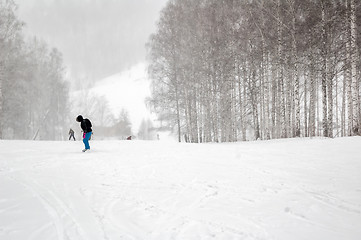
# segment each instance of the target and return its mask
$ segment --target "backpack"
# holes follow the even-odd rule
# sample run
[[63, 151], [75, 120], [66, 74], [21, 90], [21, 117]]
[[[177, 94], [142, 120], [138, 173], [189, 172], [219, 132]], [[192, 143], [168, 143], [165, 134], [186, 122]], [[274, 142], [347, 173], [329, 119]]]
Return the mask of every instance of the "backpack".
[[89, 119], [83, 119], [83, 121], [81, 125], [82, 125], [82, 128], [84, 132], [90, 132], [92, 131], [91, 126], [92, 128], [92, 125]]
[[87, 126], [89, 126], [90, 129], [92, 126], [91, 121], [89, 119], [85, 119]]

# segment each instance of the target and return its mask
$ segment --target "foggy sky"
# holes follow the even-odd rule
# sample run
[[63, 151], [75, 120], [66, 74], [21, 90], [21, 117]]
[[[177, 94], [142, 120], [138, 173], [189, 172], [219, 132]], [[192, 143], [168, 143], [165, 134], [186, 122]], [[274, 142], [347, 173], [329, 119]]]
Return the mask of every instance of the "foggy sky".
[[158, 20], [160, 11], [168, 0], [45, 0], [15, 0], [19, 7], [18, 12], [18, 16], [26, 24], [24, 30], [27, 36], [35, 35], [47, 42], [49, 46], [58, 48], [63, 54], [65, 64], [70, 73], [70, 76], [80, 78], [92, 80], [97, 80], [121, 71], [126, 69], [140, 61], [144, 61], [146, 53], [145, 46], [150, 34], [155, 31], [156, 21]]

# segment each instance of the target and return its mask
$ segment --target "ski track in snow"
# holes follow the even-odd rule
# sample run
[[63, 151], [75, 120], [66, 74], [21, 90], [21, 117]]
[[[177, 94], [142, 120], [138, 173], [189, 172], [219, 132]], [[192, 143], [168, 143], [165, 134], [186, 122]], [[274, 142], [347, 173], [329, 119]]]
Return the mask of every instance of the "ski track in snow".
[[306, 239], [341, 239], [356, 240], [361, 238], [361, 159], [358, 150], [361, 143], [360, 137], [337, 139], [295, 139], [255, 142], [212, 144], [180, 144], [172, 142], [122, 141], [91, 141], [92, 152], [81, 154], [82, 142], [0, 141], [0, 239], [13, 240], [18, 239], [103, 240], [222, 239], [271, 240]]

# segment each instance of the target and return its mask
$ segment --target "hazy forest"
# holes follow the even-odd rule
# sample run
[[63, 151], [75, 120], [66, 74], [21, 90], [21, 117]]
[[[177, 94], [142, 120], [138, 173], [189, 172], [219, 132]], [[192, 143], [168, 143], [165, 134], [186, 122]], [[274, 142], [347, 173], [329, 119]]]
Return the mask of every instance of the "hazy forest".
[[[96, 133], [98, 138], [103, 137], [124, 136], [131, 135], [130, 124], [127, 113], [124, 109], [119, 109], [119, 115], [115, 117], [111, 114], [104, 96], [91, 95], [85, 87], [75, 94], [71, 93], [71, 83], [76, 85], [75, 79], [69, 79], [67, 66], [65, 65], [62, 53], [41, 38], [35, 35], [27, 36], [24, 32], [27, 23], [20, 20], [17, 14], [21, 6], [15, 0], [0, 0], [0, 139], [22, 139], [45, 140], [63, 140], [68, 138], [68, 131], [71, 126], [78, 125], [75, 121], [76, 114], [82, 113], [91, 118], [96, 125]], [[90, 87], [93, 79], [87, 79], [88, 83], [82, 85]], [[77, 10], [74, 6], [70, 4], [69, 9]], [[73, 55], [80, 55], [84, 52], [79, 51]], [[74, 94], [79, 101], [73, 102]], [[57, 7], [49, 1], [50, 7]], [[75, 129], [80, 136], [80, 129]], [[74, 26], [77, 30], [79, 23], [73, 23], [78, 25]], [[90, 30], [88, 34], [94, 34]], [[83, 39], [89, 37], [83, 35]], [[78, 58], [74, 60], [81, 62]], [[91, 29], [91, 26], [84, 26]], [[72, 37], [72, 41], [77, 40]], [[74, 45], [78, 43], [70, 42]]]
[[64, 69], [62, 55], [57, 49], [51, 48], [44, 42], [35, 37], [31, 40], [25, 41], [21, 31], [24, 23], [17, 18], [15, 14], [17, 6], [13, 1], [5, 0], [0, 0], [0, 138], [5, 138], [26, 139], [37, 138], [39, 134], [43, 135], [45, 139], [56, 139], [56, 136], [63, 125], [63, 118], [68, 106], [68, 87], [64, 80]]
[[331, 138], [360, 134], [360, 92], [361, 2], [357, 0], [187, 0], [171, 0], [162, 11], [156, 32], [151, 36], [148, 44], [150, 64], [149, 70], [152, 81], [152, 96], [150, 100], [152, 107], [158, 114], [164, 126], [170, 125], [177, 130], [179, 141], [198, 142], [226, 142], [246, 140], [322, 136]]
[[[196, 142], [226, 142], [265, 139], [320, 136], [335, 137], [358, 135], [361, 131], [360, 88], [361, 2], [356, 0], [169, 0], [161, 12], [156, 30], [149, 38], [147, 46], [152, 95], [148, 102], [151, 108], [157, 115], [162, 127], [173, 130], [179, 141]], [[66, 69], [61, 52], [36, 36], [29, 38], [24, 37], [23, 28], [25, 24], [16, 15], [17, 6], [14, 0], [0, 0], [0, 139], [25, 139], [62, 140], [69, 130], [70, 97], [70, 85], [66, 78]], [[106, 131], [129, 131], [129, 123], [124, 113], [99, 127]], [[102, 122], [102, 116], [95, 116], [103, 112], [106, 104], [102, 98], [92, 98], [94, 119], [99, 118], [98, 122]]]

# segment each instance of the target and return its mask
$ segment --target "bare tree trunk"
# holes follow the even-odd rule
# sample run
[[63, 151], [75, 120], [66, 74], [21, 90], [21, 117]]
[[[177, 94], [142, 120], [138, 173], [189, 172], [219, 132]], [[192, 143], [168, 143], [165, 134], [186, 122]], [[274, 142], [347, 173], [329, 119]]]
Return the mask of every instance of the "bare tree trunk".
[[315, 89], [316, 87], [316, 136], [323, 136], [323, 130], [321, 118], [322, 106], [320, 108], [320, 98], [322, 101], [322, 95], [321, 97], [319, 93], [320, 91], [320, 87], [322, 92], [322, 87], [320, 83], [319, 75], [317, 73], [317, 76], [315, 80], [316, 82]]
[[281, 138], [286, 138], [287, 136], [286, 121], [286, 113], [284, 85], [284, 68], [283, 63], [284, 65], [283, 56], [283, 48], [282, 31], [281, 10], [281, 2], [282, 1], [278, 0], [277, 5], [278, 12], [277, 15], [277, 25], [278, 47], [278, 63], [277, 67], [278, 71], [278, 76], [279, 92], [280, 94], [279, 99], [280, 107], [279, 105], [280, 110]]
[[328, 104], [328, 137], [333, 138], [333, 84], [329, 71], [329, 58], [327, 55], [326, 66], [327, 86]]
[[259, 98], [259, 105], [260, 105], [259, 109], [260, 115], [259, 113], [260, 123], [260, 139], [262, 139], [262, 141], [265, 137], [265, 97], [265, 70], [264, 61], [264, 57], [263, 55], [261, 65], [260, 74], [259, 91], [260, 91]]
[[257, 95], [258, 95], [255, 90], [257, 88], [256, 84], [255, 75], [254, 69], [252, 72], [251, 80], [250, 78], [251, 83], [250, 86], [250, 90], [252, 105], [253, 119], [255, 131], [254, 137], [255, 135], [255, 140], [259, 139], [260, 138], [260, 134], [259, 115], [258, 106]]
[[307, 78], [308, 77], [304, 76], [304, 136], [307, 137], [309, 136], [308, 125], [308, 110], [307, 103], [308, 97], [307, 93], [308, 91], [307, 87], [308, 81], [307, 83]]
[[347, 76], [346, 71], [348, 70], [344, 70], [343, 72], [343, 76], [342, 93], [342, 99], [341, 116], [341, 137], [343, 137], [347, 135], [346, 130], [346, 90]]
[[296, 18], [297, 14], [296, 11], [295, 0], [290, 0], [289, 3], [290, 11], [292, 14], [292, 26], [291, 30], [292, 42], [291, 55], [293, 59], [291, 60], [293, 67], [291, 70], [291, 79], [292, 83], [291, 87], [293, 87], [292, 94], [292, 114], [293, 112], [292, 119], [291, 129], [292, 131], [292, 135], [296, 137], [300, 137], [301, 130], [300, 127], [300, 107], [299, 80], [298, 57], [297, 53], [296, 30]]
[[358, 135], [360, 129], [359, 128], [359, 98], [357, 74], [357, 55], [358, 57], [356, 42], [357, 31], [356, 20], [356, 11], [355, 0], [350, 0], [350, 28], [351, 33], [350, 37], [351, 43], [350, 42], [351, 52], [351, 79], [352, 97], [352, 101], [353, 105], [352, 110], [352, 135]]
[[[295, 91], [294, 90], [295, 108], [295, 135], [296, 137], [300, 137], [301, 133], [300, 121], [300, 107], [299, 80], [299, 76], [298, 57], [297, 52], [296, 31], [296, 12], [295, 1], [293, 0], [291, 5], [292, 7], [293, 12], [292, 25], [292, 37], [293, 35], [292, 42], [292, 50], [294, 58], [294, 67], [293, 72], [294, 76], [293, 77], [294, 81], [294, 85]], [[305, 100], [306, 98], [306, 90], [305, 92]]]
[[350, 64], [351, 57], [350, 36], [350, 17], [348, 0], [346, 0], [345, 3], [347, 9], [346, 14], [346, 61], [345, 79], [347, 91], [347, 103], [348, 121], [348, 125], [347, 123], [348, 128], [347, 135], [352, 137], [353, 131], [352, 127], [353, 123], [353, 113], [352, 96], [352, 92], [351, 75], [350, 71], [351, 63]]
[[335, 81], [335, 119], [336, 127], [335, 125], [336, 129], [336, 137], [337, 137], [340, 131], [339, 124], [339, 118], [338, 99], [339, 95], [338, 97], [338, 74], [336, 74], [335, 77], [336, 78]]
[[3, 124], [4, 120], [3, 107], [3, 101], [4, 103], [3, 96], [3, 84], [5, 76], [5, 71], [4, 62], [0, 60], [0, 139], [3, 139]]
[[277, 138], [278, 136], [277, 115], [277, 106], [278, 108], [277, 99], [277, 92], [278, 94], [277, 87], [277, 78], [272, 76], [277, 74], [273, 64], [271, 71], [272, 73], [271, 82], [271, 89], [272, 97], [271, 104], [272, 102], [271, 109], [271, 115], [272, 131], [271, 129], [272, 138]]
[[192, 97], [192, 119], [191, 117], [192, 134], [193, 142], [195, 143], [199, 143], [199, 139], [198, 130], [199, 126], [197, 125], [199, 124], [198, 120], [198, 116], [197, 112], [198, 112], [197, 104], [196, 93], [192, 93], [195, 94]]
[[309, 114], [309, 136], [312, 137], [316, 136], [316, 107], [317, 99], [316, 95], [317, 91], [316, 86], [316, 79], [314, 67], [314, 60], [312, 54], [313, 54], [311, 51], [310, 56], [310, 95]]
[[235, 142], [238, 140], [238, 132], [237, 121], [238, 123], [237, 116], [238, 118], [237, 109], [237, 82], [233, 82], [232, 80], [232, 141]]
[[269, 100], [270, 96], [270, 79], [269, 72], [270, 74], [269, 63], [269, 54], [267, 54], [266, 63], [265, 62], [266, 75], [264, 84], [265, 98], [265, 136], [268, 141], [271, 138], [270, 133], [270, 101]]
[[285, 79], [285, 89], [286, 89], [285, 93], [286, 113], [286, 136], [289, 137], [293, 137], [294, 130], [294, 126], [293, 124], [294, 120], [293, 118], [294, 116], [293, 112], [294, 108], [294, 93], [293, 76], [292, 70], [290, 71], [286, 71], [287, 74], [284, 79]]
[[[244, 123], [243, 116], [243, 105], [242, 92], [242, 88], [241, 79], [242, 79], [240, 75], [239, 70], [237, 70], [238, 84], [238, 92], [239, 110], [239, 124], [241, 135], [241, 139], [244, 141], [243, 127]], [[236, 68], [239, 69], [239, 67]]]
[[[206, 83], [206, 100], [205, 98], [206, 104], [206, 108], [205, 113], [206, 111], [205, 122], [205, 140], [206, 142], [210, 142], [213, 141], [212, 136], [212, 128], [213, 124], [212, 117], [212, 104], [211, 106], [212, 98], [212, 85], [208, 80]], [[211, 79], [211, 77], [207, 76], [207, 79]]]
[[35, 140], [36, 140], [37, 137], [41, 127], [42, 127], [46, 119], [49, 114], [50, 110], [50, 108], [49, 108], [44, 115], [42, 120], [39, 124], [38, 128], [34, 135], [32, 139]]
[[219, 134], [219, 98], [217, 82], [216, 78], [217, 78], [215, 70], [216, 68], [215, 64], [213, 61], [212, 80], [212, 105], [212, 120], [213, 138], [213, 142], [218, 142], [220, 141]]
[[[237, 69], [238, 85], [238, 92], [239, 110], [239, 118], [240, 126], [239, 124], [241, 135], [241, 137], [242, 141], [246, 141], [246, 126], [244, 118], [245, 93], [242, 90], [244, 83], [244, 78], [240, 77], [242, 76], [240, 69], [241, 67], [237, 65]], [[242, 80], [243, 78], [243, 82]]]
[[180, 115], [180, 111], [179, 100], [180, 102], [179, 95], [179, 87], [177, 82], [178, 80], [178, 75], [176, 69], [174, 69], [175, 73], [174, 74], [175, 87], [176, 103], [176, 107], [177, 123], [178, 141], [179, 142], [181, 142], [181, 128]]
[[326, 18], [325, 7], [323, 3], [322, 5], [322, 28], [321, 39], [322, 43], [321, 48], [321, 57], [322, 61], [321, 66], [321, 74], [322, 96], [322, 100], [323, 118], [322, 122], [323, 134], [324, 138], [329, 136], [328, 131], [327, 104], [327, 37], [326, 22]]

